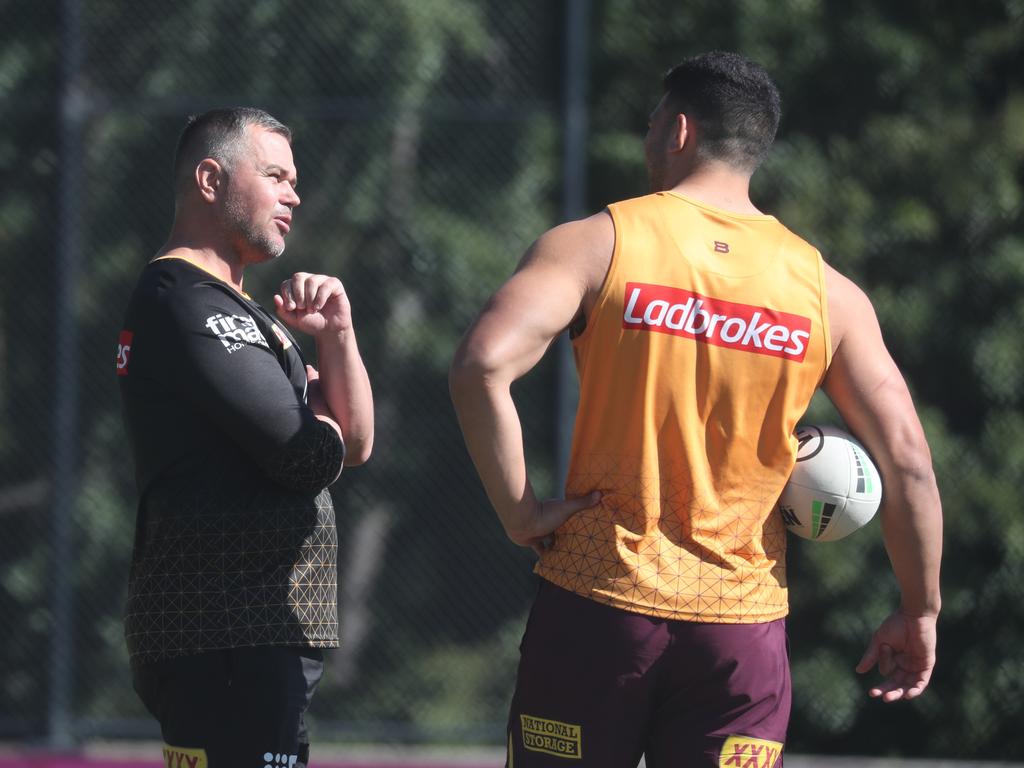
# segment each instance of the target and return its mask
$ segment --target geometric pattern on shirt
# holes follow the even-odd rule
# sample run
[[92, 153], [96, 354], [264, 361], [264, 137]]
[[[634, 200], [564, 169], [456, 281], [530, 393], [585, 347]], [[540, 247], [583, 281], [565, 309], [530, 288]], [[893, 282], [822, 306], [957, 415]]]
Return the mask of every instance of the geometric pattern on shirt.
[[270, 479], [294, 489], [304, 488], [308, 491], [317, 491], [330, 485], [338, 477], [343, 465], [345, 454], [345, 445], [334, 428], [321, 421], [315, 421], [313, 429], [302, 429], [279, 453], [279, 460], [275, 466], [267, 468], [266, 474]]
[[665, 618], [717, 623], [758, 623], [780, 618], [788, 612], [785, 566], [786, 530], [780, 516], [772, 512], [782, 487], [778, 478], [747, 478], [741, 483], [722, 483], [725, 493], [697, 489], [686, 462], [662, 460], [656, 474], [645, 473], [638, 458], [607, 453], [575, 458], [566, 494], [583, 495], [595, 489], [602, 491], [602, 502], [575, 515], [556, 532], [552, 548], [544, 553], [535, 570], [538, 575], [572, 592], [625, 610]]
[[277, 645], [336, 648], [338, 641], [337, 592], [337, 534], [331, 495], [326, 489], [315, 495], [276, 490], [268, 485], [260, 489], [258, 505], [227, 501], [222, 491], [206, 498], [217, 503], [185, 512], [157, 503], [147, 505], [137, 535], [130, 573], [125, 626], [127, 644], [132, 661], [145, 662], [234, 647]]

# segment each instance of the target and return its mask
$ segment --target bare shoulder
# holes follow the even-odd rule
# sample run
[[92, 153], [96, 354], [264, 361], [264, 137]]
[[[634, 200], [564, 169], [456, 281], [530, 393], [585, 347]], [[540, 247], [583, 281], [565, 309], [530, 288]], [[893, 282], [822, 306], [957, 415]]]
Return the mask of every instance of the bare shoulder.
[[582, 219], [564, 223], [544, 233], [525, 254], [519, 269], [534, 267], [553, 267], [571, 271], [588, 290], [595, 290], [600, 287], [611, 261], [615, 240], [615, 230], [611, 215], [606, 209], [598, 213]]
[[855, 283], [826, 262], [825, 267], [825, 280], [830, 302], [834, 298], [843, 303], [856, 303], [869, 300], [863, 290]]
[[554, 227], [546, 232], [538, 239], [537, 244], [543, 243], [551, 248], [576, 248], [587, 247], [600, 248], [606, 245], [610, 247], [614, 244], [614, 225], [610, 213], [606, 209], [582, 219], [567, 222]]
[[833, 348], [838, 347], [848, 330], [863, 327], [866, 320], [871, 324], [877, 323], [873, 307], [867, 294], [854, 282], [825, 262], [825, 280], [829, 314], [829, 321]]

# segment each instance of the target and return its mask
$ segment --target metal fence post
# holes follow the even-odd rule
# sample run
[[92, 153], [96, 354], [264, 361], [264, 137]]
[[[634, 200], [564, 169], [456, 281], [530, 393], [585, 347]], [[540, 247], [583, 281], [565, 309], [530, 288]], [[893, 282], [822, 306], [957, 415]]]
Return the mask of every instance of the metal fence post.
[[54, 748], [67, 748], [73, 744], [71, 701], [73, 660], [72, 569], [72, 535], [76, 483], [78, 372], [78, 317], [76, 295], [81, 254], [79, 196], [84, 106], [79, 77], [82, 64], [81, 9], [79, 0], [63, 0], [61, 7], [61, 72], [59, 204], [56, 264], [57, 329], [55, 366], [53, 538], [53, 587], [49, 706], [48, 711], [48, 744]]
[[[564, 220], [578, 219], [583, 215], [585, 206], [586, 179], [587, 103], [587, 67], [590, 0], [570, 0], [567, 5], [566, 20], [564, 102], [562, 215]], [[574, 364], [570, 340], [566, 331], [559, 338], [556, 347], [556, 382], [555, 492], [558, 496], [563, 492], [566, 481], [577, 399]]]

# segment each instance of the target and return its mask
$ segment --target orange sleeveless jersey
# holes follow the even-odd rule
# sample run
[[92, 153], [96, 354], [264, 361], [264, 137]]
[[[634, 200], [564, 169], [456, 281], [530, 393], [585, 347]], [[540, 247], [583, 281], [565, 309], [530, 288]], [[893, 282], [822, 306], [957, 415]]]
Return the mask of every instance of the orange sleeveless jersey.
[[785, 568], [786, 528], [773, 508], [795, 460], [797, 443], [793, 433], [831, 359], [821, 254], [770, 216], [732, 214], [666, 191], [609, 206], [615, 227], [615, 246], [609, 271], [585, 330], [573, 342], [581, 389], [566, 491], [579, 496], [596, 489], [603, 493], [599, 506], [576, 515], [557, 532], [554, 545], [535, 568], [539, 576], [580, 595], [630, 611], [679, 620], [726, 623], [758, 623], [788, 614]]

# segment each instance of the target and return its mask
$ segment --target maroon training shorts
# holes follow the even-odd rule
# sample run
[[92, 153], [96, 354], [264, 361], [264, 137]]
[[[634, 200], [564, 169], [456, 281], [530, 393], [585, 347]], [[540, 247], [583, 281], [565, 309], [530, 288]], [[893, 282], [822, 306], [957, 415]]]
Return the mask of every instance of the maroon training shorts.
[[517, 683], [509, 715], [507, 768], [635, 768], [643, 754], [648, 768], [780, 768], [791, 704], [790, 672], [784, 619], [762, 624], [713, 624], [667, 620], [624, 611], [571, 593], [542, 580], [522, 641]]

